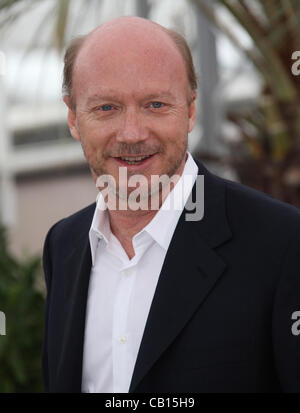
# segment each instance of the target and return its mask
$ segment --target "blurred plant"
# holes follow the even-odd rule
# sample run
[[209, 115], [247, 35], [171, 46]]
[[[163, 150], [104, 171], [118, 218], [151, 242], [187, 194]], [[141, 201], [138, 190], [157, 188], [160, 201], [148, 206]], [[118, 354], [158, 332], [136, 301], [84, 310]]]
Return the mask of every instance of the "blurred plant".
[[[69, 16], [71, 7], [71, 3], [75, 3], [75, 0], [53, 0], [52, 3], [48, 3], [49, 7], [45, 7], [39, 21], [36, 24], [36, 29], [34, 32], [34, 38], [32, 42], [33, 43], [40, 38], [43, 30], [52, 26], [51, 33], [51, 38], [48, 39], [49, 46], [53, 44], [60, 53], [65, 45], [65, 39], [69, 21]], [[8, 30], [16, 20], [31, 10], [40, 6], [42, 2], [38, 0], [0, 0], [0, 26], [1, 30]], [[85, 12], [91, 3], [95, 4], [95, 0], [85, 0]], [[29, 44], [29, 50], [32, 48], [33, 44]], [[99, 7], [99, 0], [96, 0], [98, 4]], [[81, 21], [84, 20], [81, 15]], [[78, 25], [78, 21], [76, 18], [76, 22]]]
[[[85, 22], [85, 19], [88, 15], [89, 11], [95, 20], [95, 27], [99, 22], [99, 17], [101, 14], [102, 6], [105, 6], [104, 1], [100, 0], [52, 0], [42, 12], [40, 19], [36, 24], [36, 28], [34, 35], [33, 43], [40, 38], [43, 31], [50, 26], [52, 26], [51, 32], [51, 36], [48, 40], [48, 45], [55, 46], [56, 50], [61, 54], [66, 44], [68, 35], [73, 35], [75, 31], [78, 31], [78, 27]], [[9, 29], [15, 21], [29, 11], [42, 5], [41, 0], [0, 0], [0, 30]], [[149, 5], [148, 0], [137, 0], [136, 8], [137, 13], [143, 17], [147, 16], [149, 9]], [[32, 47], [32, 43], [29, 48]]]
[[41, 267], [40, 258], [35, 257], [18, 260], [9, 253], [7, 243], [6, 235], [4, 229], [0, 227], [0, 310], [4, 312], [6, 316], [6, 336], [0, 336], [0, 392], [43, 392], [41, 366], [41, 354], [43, 335], [44, 299], [43, 292], [39, 291], [37, 283], [41, 275]]
[[242, 51], [253, 64], [262, 81], [263, 86], [257, 104], [227, 111], [228, 119], [238, 126], [240, 132], [241, 140], [233, 145], [229, 159], [221, 160], [233, 166], [242, 182], [264, 191], [280, 199], [300, 207], [300, 76], [295, 76], [291, 69], [293, 64], [292, 55], [294, 51], [300, 50], [300, 0], [214, 0], [218, 10], [224, 9], [234, 18], [236, 22], [248, 35], [252, 41], [251, 47], [247, 47], [242, 43], [233, 27], [225, 23], [220, 14], [201, 0], [189, 0], [194, 3], [237, 48]]

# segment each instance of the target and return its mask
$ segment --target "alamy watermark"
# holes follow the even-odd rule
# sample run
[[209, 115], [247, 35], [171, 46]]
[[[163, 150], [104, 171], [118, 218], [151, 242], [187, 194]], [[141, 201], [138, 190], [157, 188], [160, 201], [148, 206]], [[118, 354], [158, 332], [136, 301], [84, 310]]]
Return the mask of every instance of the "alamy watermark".
[[293, 320], [297, 320], [292, 325], [291, 331], [294, 336], [299, 336], [300, 334], [300, 311], [294, 311], [291, 318]]
[[300, 51], [294, 51], [292, 54], [291, 59], [296, 61], [292, 64], [291, 70], [294, 76], [298, 76], [300, 73]]
[[[106, 209], [107, 206], [110, 210], [129, 210], [133, 211], [142, 210], [182, 210], [184, 207], [186, 211], [185, 216], [185, 221], [200, 221], [204, 215], [204, 175], [199, 175], [195, 178], [191, 175], [174, 175], [170, 177], [167, 175], [151, 175], [149, 182], [146, 176], [138, 174], [132, 175], [128, 177], [126, 167], [119, 168], [118, 184], [112, 175], [106, 174], [99, 176], [96, 182], [96, 186], [100, 191], [105, 203], [97, 205], [99, 209]], [[176, 184], [176, 197], [168, 196]], [[195, 188], [194, 193], [191, 192], [193, 185]]]
[[0, 335], [6, 335], [6, 317], [4, 312], [0, 311]]
[[0, 76], [4, 76], [5, 74], [5, 65], [6, 61], [4, 52], [0, 51]]

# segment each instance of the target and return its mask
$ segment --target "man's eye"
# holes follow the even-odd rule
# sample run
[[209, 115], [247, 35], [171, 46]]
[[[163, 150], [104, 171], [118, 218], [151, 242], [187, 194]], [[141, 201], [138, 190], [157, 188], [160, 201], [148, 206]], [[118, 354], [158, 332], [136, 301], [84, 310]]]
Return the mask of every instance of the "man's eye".
[[98, 108], [102, 111], [109, 111], [113, 109], [113, 106], [108, 104], [106, 104], [101, 106]]
[[164, 106], [164, 104], [160, 102], [153, 102], [149, 105], [153, 107], [151, 108], [158, 109]]

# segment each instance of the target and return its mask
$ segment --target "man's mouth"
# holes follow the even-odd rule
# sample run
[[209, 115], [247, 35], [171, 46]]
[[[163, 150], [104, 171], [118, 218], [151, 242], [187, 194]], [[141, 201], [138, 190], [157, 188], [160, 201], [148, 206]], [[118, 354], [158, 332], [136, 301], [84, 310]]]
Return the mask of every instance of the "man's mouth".
[[137, 165], [141, 164], [147, 160], [147, 159], [151, 158], [154, 154], [149, 155], [131, 156], [126, 156], [116, 157], [115, 159], [119, 160], [120, 162], [124, 162], [124, 164], [131, 165]]

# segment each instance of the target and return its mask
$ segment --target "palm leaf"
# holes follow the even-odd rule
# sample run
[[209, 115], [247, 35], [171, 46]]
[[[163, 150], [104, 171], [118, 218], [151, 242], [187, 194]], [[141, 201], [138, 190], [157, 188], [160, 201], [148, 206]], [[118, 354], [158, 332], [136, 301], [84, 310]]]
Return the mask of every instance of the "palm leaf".
[[58, 50], [58, 51], [62, 51], [65, 43], [65, 36], [68, 22], [68, 18], [70, 9], [70, 0], [57, 0], [56, 3], [56, 8], [55, 31], [55, 44]]
[[268, 61], [269, 65], [269, 70], [272, 75], [272, 88], [279, 100], [288, 101], [296, 99], [296, 94], [293, 83], [290, 77], [286, 72], [285, 67], [280, 59], [276, 49], [269, 40], [267, 36], [268, 32], [245, 4], [244, 2], [238, 2], [230, 0], [219, 0], [221, 4], [229, 10], [229, 11], [250, 36], [253, 40], [257, 48], [260, 52], [264, 59]]

